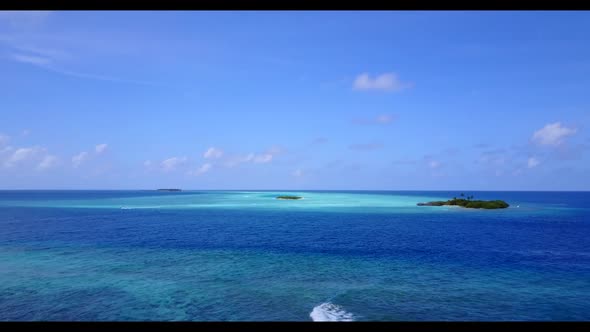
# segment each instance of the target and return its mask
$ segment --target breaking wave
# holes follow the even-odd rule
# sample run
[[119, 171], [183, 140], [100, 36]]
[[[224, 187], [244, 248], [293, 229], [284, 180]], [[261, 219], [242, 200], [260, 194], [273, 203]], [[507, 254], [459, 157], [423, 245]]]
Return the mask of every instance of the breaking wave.
[[310, 315], [311, 319], [314, 321], [354, 321], [354, 315], [344, 310], [342, 307], [329, 302], [326, 302], [314, 307]]

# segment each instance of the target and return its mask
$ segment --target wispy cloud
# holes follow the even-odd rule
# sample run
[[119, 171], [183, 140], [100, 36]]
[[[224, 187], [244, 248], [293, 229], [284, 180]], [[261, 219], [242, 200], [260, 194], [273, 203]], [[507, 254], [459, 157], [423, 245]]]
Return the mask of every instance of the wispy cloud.
[[265, 153], [267, 154], [263, 154], [254, 156], [253, 161], [255, 163], [267, 163], [271, 161], [273, 159], [273, 155], [269, 153]]
[[254, 155], [255, 154], [251, 153], [246, 155], [242, 155], [228, 156], [228, 157], [224, 164], [225, 164], [226, 167], [231, 167], [229, 168], [235, 167], [243, 163], [251, 162], [250, 161], [254, 159]]
[[546, 125], [542, 128], [534, 132], [531, 140], [535, 143], [540, 145], [551, 146], [558, 146], [564, 143], [566, 138], [573, 135], [577, 132], [577, 128], [569, 128], [565, 127], [559, 122], [555, 122]]
[[491, 145], [484, 143], [479, 143], [474, 145], [473, 144], [473, 148], [479, 149], [483, 149], [491, 147], [489, 146]]
[[273, 146], [268, 149], [267, 149], [266, 153], [274, 156], [282, 153], [285, 152], [285, 149], [279, 146]]
[[207, 172], [212, 168], [212, 164], [208, 163], [205, 163], [192, 172], [189, 172], [189, 174], [198, 176], [203, 174]]
[[243, 163], [250, 163], [262, 164], [271, 162], [278, 155], [284, 152], [283, 148], [277, 146], [273, 146], [265, 151], [264, 153], [250, 153], [246, 155], [240, 155], [228, 156], [223, 164], [227, 167], [235, 167]]
[[505, 164], [507, 160], [507, 151], [504, 149], [493, 149], [495, 150], [490, 150], [482, 152], [476, 162], [480, 164], [486, 165], [497, 166], [501, 166]]
[[362, 151], [370, 151], [379, 149], [383, 147], [383, 144], [379, 143], [359, 143], [357, 144], [353, 144], [349, 145], [349, 149], [353, 150]]
[[19, 148], [14, 151], [7, 159], [4, 164], [5, 167], [12, 167], [21, 162], [23, 162], [37, 158], [46, 151], [45, 149], [40, 147], [29, 147], [27, 148]]
[[12, 54], [11, 58], [16, 61], [19, 62], [44, 67], [50, 64], [52, 60], [46, 57], [32, 55], [18, 54]]
[[153, 86], [159, 86], [160, 84], [154, 82], [138, 80], [129, 79], [125, 79], [116, 77], [100, 75], [78, 72], [71, 71], [58, 68], [54, 66], [41, 66], [41, 68], [63, 75], [78, 78], [90, 79], [103, 81], [107, 81], [119, 83], [125, 83], [142, 85]]
[[533, 157], [529, 157], [527, 163], [527, 167], [529, 168], [533, 168], [539, 165], [540, 163], [540, 162], [537, 158]]
[[397, 159], [399, 160], [395, 160], [391, 163], [394, 165], [415, 165], [419, 161], [415, 159]]
[[169, 158], [161, 162], [160, 165], [163, 171], [168, 172], [175, 170], [176, 170], [176, 168], [184, 164], [188, 161], [188, 158], [185, 156], [181, 157], [175, 157]]
[[90, 153], [86, 151], [83, 151], [79, 153], [71, 158], [73, 168], [77, 168], [83, 163], [84, 163], [90, 159], [95, 158], [100, 155], [104, 153], [108, 147], [108, 144], [104, 143], [100, 144], [97, 144], [94, 148], [94, 153]]
[[311, 142], [312, 145], [318, 145], [326, 143], [329, 141], [327, 138], [323, 137], [320, 137], [313, 139]]
[[0, 23], [7, 23], [11, 28], [18, 29], [27, 29], [36, 27], [45, 22], [52, 13], [51, 11], [7, 11], [0, 11]]
[[10, 137], [6, 135], [0, 134], [0, 146], [7, 144], [10, 139]]
[[76, 155], [71, 158], [73, 165], [74, 168], [78, 168], [88, 157], [89, 156], [88, 152], [83, 151]]
[[48, 155], [43, 158], [43, 160], [38, 164], [37, 168], [41, 170], [49, 169], [50, 168], [56, 166], [58, 162], [58, 158], [56, 156], [50, 155]]
[[440, 167], [441, 165], [440, 161], [432, 160], [428, 162], [428, 164], [429, 168], [434, 169], [436, 169]]
[[223, 156], [223, 151], [220, 149], [214, 147], [210, 147], [203, 155], [204, 158], [207, 159], [217, 159]]
[[8, 57], [12, 60], [21, 63], [32, 65], [45, 70], [65, 76], [77, 78], [123, 83], [153, 86], [160, 86], [161, 84], [154, 82], [141, 80], [127, 79], [111, 76], [94, 74], [68, 70], [63, 68], [64, 64], [64, 60], [68, 58], [64, 56], [65, 52], [51, 51], [45, 51], [41, 48], [29, 47], [17, 47], [16, 48], [22, 50], [29, 50], [28, 53], [13, 53]]
[[353, 120], [354, 124], [365, 125], [386, 125], [391, 123], [395, 120], [395, 116], [390, 114], [381, 114], [371, 118], [362, 118]]
[[101, 154], [102, 153], [107, 149], [108, 145], [109, 144], [98, 144], [97, 146], [96, 144], [95, 150], [97, 154]]
[[374, 78], [371, 78], [368, 73], [363, 73], [357, 76], [353, 83], [353, 89], [361, 91], [374, 90], [386, 91], [391, 92], [398, 92], [413, 86], [413, 83], [406, 82], [402, 82], [395, 73], [391, 72], [378, 75]]
[[387, 114], [384, 114], [377, 116], [378, 117], [374, 120], [378, 123], [383, 124], [391, 123], [394, 119], [395, 118], [391, 115]]
[[10, 47], [21, 54], [34, 54], [32, 55], [43, 57], [49, 60], [58, 62], [62, 61], [71, 60], [73, 57], [73, 55], [63, 50], [58, 50], [53, 48], [32, 46], [29, 42], [22, 44], [19, 43], [10, 45], [12, 46]]

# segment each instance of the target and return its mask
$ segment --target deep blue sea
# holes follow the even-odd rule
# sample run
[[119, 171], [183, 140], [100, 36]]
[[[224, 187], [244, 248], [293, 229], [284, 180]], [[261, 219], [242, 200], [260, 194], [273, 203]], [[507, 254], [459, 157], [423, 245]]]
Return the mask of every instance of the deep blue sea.
[[[0, 191], [0, 320], [59, 321], [309, 321], [313, 320], [426, 321], [509, 321], [590, 320], [590, 192], [465, 192], [479, 199], [503, 199], [512, 206], [501, 210], [476, 210], [453, 207], [418, 207], [415, 203], [458, 196], [460, 192], [411, 192], [361, 191], [347, 192], [207, 191], [159, 192], [154, 191]], [[296, 194], [305, 198], [297, 201], [276, 200], [278, 194]]]

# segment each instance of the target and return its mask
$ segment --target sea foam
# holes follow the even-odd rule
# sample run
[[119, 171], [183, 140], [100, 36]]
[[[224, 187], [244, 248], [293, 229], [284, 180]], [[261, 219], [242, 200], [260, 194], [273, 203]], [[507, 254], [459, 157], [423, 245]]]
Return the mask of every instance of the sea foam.
[[313, 321], [354, 321], [354, 315], [344, 310], [342, 307], [329, 302], [326, 302], [314, 307], [310, 315]]

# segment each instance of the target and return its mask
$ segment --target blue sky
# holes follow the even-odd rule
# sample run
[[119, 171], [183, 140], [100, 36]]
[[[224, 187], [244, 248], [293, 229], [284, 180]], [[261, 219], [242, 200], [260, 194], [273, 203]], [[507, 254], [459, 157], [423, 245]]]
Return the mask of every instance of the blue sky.
[[150, 189], [169, 186], [190, 189], [373, 189], [396, 190], [590, 190], [590, 12], [452, 12], [367, 12], [237, 12], [82, 12], [0, 12], [0, 189]]

